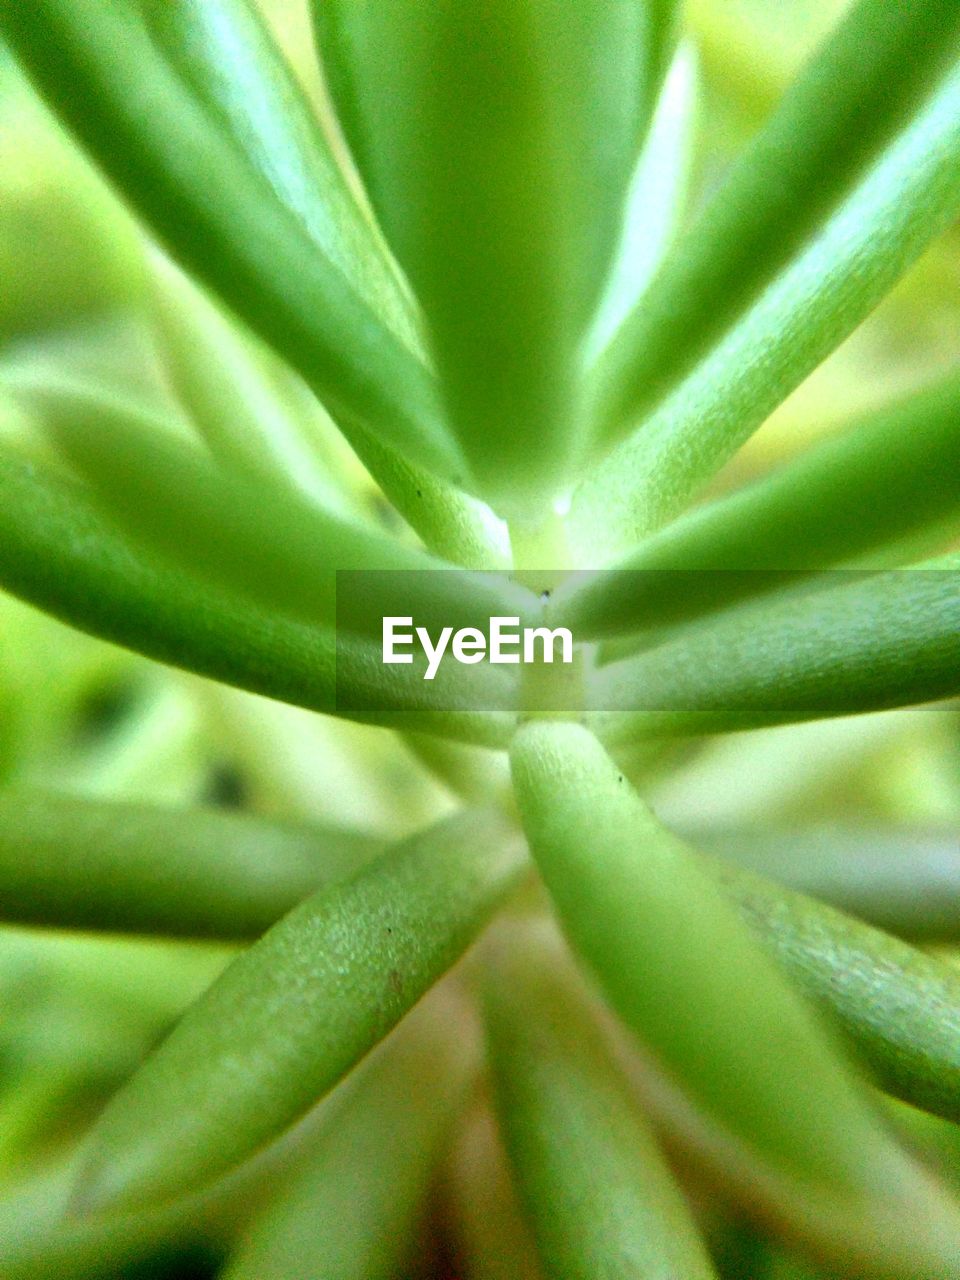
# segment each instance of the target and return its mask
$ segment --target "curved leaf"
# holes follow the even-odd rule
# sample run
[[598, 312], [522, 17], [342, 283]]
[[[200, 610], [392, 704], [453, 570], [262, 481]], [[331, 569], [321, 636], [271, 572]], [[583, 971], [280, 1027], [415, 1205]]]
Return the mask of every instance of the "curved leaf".
[[597, 674], [589, 695], [591, 707], [599, 708], [597, 724], [611, 741], [645, 731], [675, 733], [739, 729], [873, 711], [960, 696], [960, 558], [947, 556], [912, 569], [864, 576], [839, 574], [846, 581], [827, 590], [755, 606], [743, 605], [635, 658], [610, 665]]
[[903, 1211], [914, 1214], [912, 1274], [937, 1276], [955, 1252], [960, 1216], [929, 1184], [924, 1174], [893, 1144], [824, 1031], [698, 864], [696, 855], [657, 823], [594, 738], [578, 725], [542, 722], [525, 725], [513, 740], [512, 759], [519, 804], [533, 852], [568, 937], [595, 973], [615, 1010], [703, 1111], [779, 1175], [799, 1180], [813, 1196], [870, 1205], [892, 1230]]
[[93, 1132], [79, 1195], [88, 1211], [160, 1200], [199, 1186], [239, 1162], [290, 1124], [358, 1062], [461, 954], [524, 869], [523, 849], [503, 819], [491, 812], [473, 811], [446, 821], [396, 847], [348, 881], [324, 890], [300, 905], [234, 962], [108, 1106]]
[[599, 1276], [628, 1276], [640, 1280], [678, 1275], [687, 1280], [707, 1280], [715, 1275], [685, 1202], [639, 1112], [636, 1102], [605, 1048], [601, 1030], [584, 1005], [555, 972], [559, 960], [549, 947], [503, 933], [485, 951], [488, 968], [485, 990], [493, 1072], [506, 1141], [548, 1274], [556, 1280], [595, 1280]]
[[[160, 254], [153, 258], [154, 282], [152, 316], [156, 323], [163, 366], [176, 397], [215, 458], [230, 470], [295, 489], [325, 509], [341, 515], [357, 515], [357, 504], [352, 503], [341, 467], [331, 460], [328, 444], [319, 433], [310, 436], [263, 366], [264, 351], [257, 352], [217, 309]], [[324, 412], [315, 400], [318, 417]]]
[[459, 452], [443, 424], [431, 375], [389, 330], [296, 214], [277, 197], [277, 173], [268, 178], [259, 166], [265, 154], [261, 136], [250, 157], [175, 66], [166, 60], [142, 20], [129, 5], [91, 6], [74, 0], [40, 0], [27, 9], [6, 1], [0, 8], [0, 32], [10, 43], [40, 90], [182, 265], [204, 281], [301, 373], [333, 414], [364, 423], [416, 460], [448, 477], [464, 477], [465, 471]]
[[451, 1005], [416, 1010], [345, 1087], [295, 1177], [286, 1181], [244, 1234], [223, 1273], [224, 1280], [294, 1280], [305, 1275], [340, 1280], [391, 1280], [414, 1251], [416, 1229], [456, 1103], [462, 1103], [476, 1046], [457, 1024], [458, 1009]]
[[5, 921], [73, 928], [234, 939], [256, 936], [323, 884], [350, 874], [381, 850], [383, 842], [348, 830], [287, 825], [206, 809], [179, 810], [143, 805], [89, 801], [16, 787], [0, 789], [0, 915]]
[[555, 0], [479, 4], [471, 0], [427, 8], [416, 0], [390, 4], [325, 2], [313, 4], [318, 40], [339, 116], [388, 238], [423, 304], [449, 413], [483, 494], [504, 514], [517, 515], [554, 494], [573, 459], [579, 423], [575, 377], [578, 348], [613, 257], [629, 177], [662, 68], [663, 28], [673, 5], [641, 6], [630, 0], [583, 0], [575, 6]]
[[496, 681], [486, 688], [490, 667], [459, 669], [458, 677], [482, 672], [485, 689], [465, 688], [466, 701], [458, 700], [457, 683], [450, 687], [438, 676], [435, 690], [410, 667], [383, 668], [379, 649], [359, 642], [336, 642], [332, 632], [258, 609], [246, 598], [212, 587], [197, 578], [137, 552], [93, 509], [82, 490], [64, 479], [0, 452], [0, 586], [72, 625], [165, 662], [295, 705], [379, 723], [397, 723], [409, 730], [428, 730], [490, 745], [503, 745], [514, 717], [472, 708], [513, 705], [511, 686]]
[[833, 908], [716, 859], [704, 859], [706, 869], [739, 908], [742, 915], [789, 978], [836, 1019], [882, 1087], [901, 1099], [957, 1122], [960, 1118], [960, 970]]
[[558, 590], [552, 606], [557, 622], [573, 627], [582, 638], [594, 638], [678, 621], [724, 606], [737, 598], [784, 584], [779, 572], [813, 571], [851, 560], [869, 563], [872, 553], [960, 513], [960, 377], [955, 376], [885, 411], [850, 426], [754, 484], [692, 512], [649, 539], [615, 567], [590, 577], [574, 575], [565, 600]]
[[[338, 468], [317, 450], [319, 428], [334, 425], [307, 389], [286, 379], [285, 396], [257, 373], [244, 342], [195, 290], [188, 290], [182, 279], [159, 258], [155, 265], [160, 277], [156, 313], [168, 370], [180, 396], [213, 452], [235, 468], [295, 484], [332, 511], [350, 513], [349, 496], [337, 483]], [[393, 505], [432, 551], [463, 567], [494, 570], [510, 567], [506, 532], [486, 505], [435, 476], [408, 464], [398, 452], [355, 423], [341, 421], [342, 434]]]
[[422, 352], [416, 309], [375, 226], [360, 209], [322, 127], [253, 3], [243, 0], [136, 0], [157, 47], [250, 163], [266, 179], [278, 200], [304, 225], [313, 240], [350, 281], [369, 306], [414, 352]]
[[734, 864], [789, 886], [891, 933], [916, 941], [948, 943], [960, 940], [960, 839], [955, 831], [840, 824], [783, 828], [756, 826], [737, 831], [703, 832], [692, 837], [698, 846], [724, 857]]
[[692, 44], [682, 44], [667, 72], [653, 117], [628, 189], [620, 241], [587, 342], [587, 364], [596, 360], [604, 351], [638, 303], [676, 237], [688, 193], [697, 102], [697, 57]]
[[[161, 422], [141, 414], [123, 402], [68, 388], [38, 387], [27, 390], [27, 401], [60, 449], [90, 485], [100, 506], [129, 536], [195, 574], [248, 597], [264, 609], [380, 639], [383, 615], [399, 612], [389, 583], [402, 584], [404, 609], [416, 615], [418, 622], [435, 630], [447, 625], [488, 625], [489, 616], [536, 609], [535, 597], [498, 575], [463, 572], [381, 533], [323, 510], [284, 486], [220, 469], [204, 453], [177, 440]], [[364, 580], [365, 592], [338, 598], [337, 572], [377, 570]]]
[[[605, 388], [600, 416], [614, 435], [642, 420], [632, 435], [600, 464], [574, 497], [573, 518], [596, 563], [625, 551], [672, 516], [806, 375], [864, 318], [931, 238], [946, 227], [960, 205], [960, 76], [956, 68], [960, 17], [950, 0], [894, 7], [881, 0], [861, 0], [798, 81], [671, 257], [610, 350], [601, 383]], [[591, 528], [605, 518], [608, 529]]]

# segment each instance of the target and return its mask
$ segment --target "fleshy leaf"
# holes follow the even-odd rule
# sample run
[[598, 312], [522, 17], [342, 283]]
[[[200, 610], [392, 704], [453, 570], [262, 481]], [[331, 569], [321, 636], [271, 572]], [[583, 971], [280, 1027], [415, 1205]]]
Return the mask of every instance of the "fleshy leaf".
[[720, 855], [739, 866], [824, 901], [883, 930], [915, 941], [948, 943], [960, 941], [960, 840], [954, 830], [839, 824], [782, 828], [756, 825], [739, 830], [697, 833], [697, 846]]
[[797, 82], [666, 263], [608, 353], [599, 416], [613, 439], [632, 427], [634, 432], [599, 465], [575, 495], [572, 514], [580, 541], [592, 546], [594, 565], [623, 552], [668, 520], [795, 387], [856, 327], [933, 237], [946, 228], [960, 205], [960, 73], [956, 68], [960, 17], [951, 0], [895, 7], [882, 0], [860, 0]]
[[512, 759], [519, 804], [532, 851], [570, 941], [598, 977], [610, 1002], [630, 1028], [702, 1110], [778, 1174], [801, 1181], [812, 1194], [872, 1206], [890, 1231], [909, 1204], [913, 1220], [914, 1273], [933, 1277], [955, 1253], [960, 1219], [914, 1164], [891, 1141], [829, 1037], [698, 864], [695, 853], [661, 827], [593, 737], [579, 725], [543, 722], [524, 725], [514, 740]]
[[84, 800], [18, 787], [0, 789], [0, 917], [9, 922], [89, 929], [235, 939], [255, 937], [325, 883], [345, 877], [382, 850], [383, 842], [349, 830], [275, 823], [213, 810], [171, 808]]
[[739, 607], [639, 656], [614, 663], [597, 673], [590, 697], [593, 707], [624, 709], [610, 713], [601, 710], [598, 724], [611, 741], [646, 731], [673, 733], [740, 729], [874, 711], [960, 696], [960, 557], [946, 556], [914, 568], [864, 576], [840, 574], [843, 581], [819, 592]]
[[[0, 8], [0, 28], [40, 91], [179, 262], [214, 291], [301, 373], [334, 415], [364, 423], [416, 460], [450, 478], [466, 474], [460, 452], [445, 429], [430, 372], [388, 328], [345, 273], [276, 191], [290, 176], [264, 170], [266, 136], [253, 132], [249, 149], [237, 145], [234, 108], [210, 107], [209, 59], [204, 55], [187, 73], [163, 54], [140, 15], [129, 5], [90, 6], [77, 0], [39, 0], [27, 10], [13, 3]], [[191, 74], [206, 86], [200, 95], [191, 87]]]
[[[163, 425], [119, 400], [68, 388], [36, 387], [26, 393], [27, 401], [60, 449], [90, 485], [99, 505], [130, 537], [189, 571], [248, 597], [259, 606], [302, 620], [373, 636], [379, 644], [382, 617], [397, 610], [376, 597], [394, 572], [403, 574], [404, 599], [419, 623], [435, 629], [448, 625], [487, 625], [490, 615], [536, 609], [534, 596], [497, 575], [450, 572], [453, 567], [372, 529], [323, 510], [288, 487], [219, 469], [206, 453], [176, 439]], [[364, 594], [337, 601], [337, 571], [376, 570], [385, 575], [366, 578]]]
[[555, 1280], [595, 1280], [599, 1276], [629, 1276], [641, 1280], [674, 1275], [690, 1280], [707, 1280], [715, 1275], [684, 1200], [638, 1110], [637, 1103], [604, 1046], [602, 1032], [581, 998], [555, 972], [564, 964], [548, 945], [508, 936], [504, 929], [485, 953], [489, 968], [485, 988], [493, 1072], [505, 1137], [547, 1272]]
[[238, 1163], [284, 1129], [349, 1071], [400, 1019], [460, 955], [525, 868], [522, 846], [503, 819], [492, 812], [472, 811], [443, 822], [396, 847], [354, 877], [306, 900], [234, 962], [113, 1100], [94, 1129], [79, 1194], [89, 1211], [160, 1200], [199, 1186]]
[[376, 316], [385, 321], [412, 351], [422, 352], [416, 308], [374, 224], [359, 207], [322, 126], [263, 22], [256, 5], [245, 0], [136, 0], [155, 43], [248, 160], [267, 181], [278, 199], [307, 229], [312, 239], [348, 278]]
[[530, 504], [553, 497], [573, 459], [580, 424], [575, 379], [578, 350], [614, 255], [629, 178], [669, 47], [672, 3], [641, 7], [632, 0], [523, 0], [484, 5], [473, 0], [428, 7], [416, 0], [389, 3], [319, 0], [313, 6], [320, 50], [340, 119], [384, 229], [423, 306], [450, 416], [484, 496], [504, 515], [521, 515]]
[[[56, 475], [0, 451], [0, 586], [74, 626], [162, 661], [298, 706], [383, 723], [401, 722], [406, 730], [430, 731], [488, 745], [503, 745], [514, 718], [492, 709], [513, 705], [510, 682], [485, 683], [493, 668], [459, 668], [457, 676], [484, 674], [483, 697], [475, 687], [464, 703], [438, 673], [436, 690], [409, 666], [383, 668], [379, 648], [358, 641], [337, 643], [333, 632], [258, 609], [244, 596], [228, 593], [133, 548], [91, 505], [83, 489]], [[488, 705], [489, 713], [473, 710]]]
[[[324, 410], [303, 384], [291, 385], [294, 376], [288, 373], [280, 395], [253, 365], [249, 344], [165, 263], [156, 262], [161, 284], [156, 310], [168, 372], [196, 426], [216, 455], [241, 470], [283, 479], [316, 497], [323, 507], [349, 513], [349, 485], [340, 483], [343, 459], [331, 460], [318, 439], [320, 428], [336, 429]], [[340, 422], [342, 434], [389, 500], [433, 552], [463, 567], [492, 570], [509, 566], [506, 532], [486, 505], [431, 473], [411, 465], [393, 448], [355, 422]]]
[[960, 1118], [960, 970], [837, 910], [717, 859], [705, 859], [704, 865], [735, 904], [789, 978], [836, 1019], [882, 1087], [901, 1099], [957, 1122]]
[[[175, 394], [194, 427], [222, 466], [248, 476], [294, 488], [330, 512], [357, 517], [357, 503], [351, 502], [340, 459], [339, 471], [318, 431], [310, 435], [264, 367], [266, 353], [255, 349], [199, 290], [195, 288], [159, 253], [153, 260], [155, 282], [152, 315], [156, 323], [163, 367]], [[322, 420], [323, 409], [314, 401]], [[331, 434], [336, 430], [328, 418]]]
[[[869, 564], [874, 555], [928, 526], [937, 526], [960, 513], [960, 379], [953, 377], [879, 414], [857, 422], [756, 483], [689, 514], [646, 541], [617, 566], [590, 577], [575, 576], [566, 602], [556, 593], [553, 608], [557, 621], [587, 639], [653, 627], [708, 612], [739, 597], [783, 584], [776, 572], [765, 578], [758, 570], [812, 571], [847, 562]], [[669, 576], [674, 571], [696, 570], [682, 579]]]
[[618, 249], [587, 342], [587, 363], [601, 355], [639, 301], [677, 235], [688, 192], [697, 101], [697, 59], [693, 45], [683, 44], [678, 50], [663, 85], [658, 103], [627, 193], [623, 228]]
[[291, 1280], [299, 1276], [334, 1277], [338, 1280], [392, 1280], [402, 1264], [416, 1255], [416, 1232], [439, 1155], [457, 1103], [462, 1103], [475, 1044], [456, 1021], [462, 1011], [451, 1001], [415, 1011], [344, 1087], [344, 1097], [330, 1100], [335, 1104], [296, 1175], [286, 1181], [241, 1238], [223, 1274], [224, 1280]]

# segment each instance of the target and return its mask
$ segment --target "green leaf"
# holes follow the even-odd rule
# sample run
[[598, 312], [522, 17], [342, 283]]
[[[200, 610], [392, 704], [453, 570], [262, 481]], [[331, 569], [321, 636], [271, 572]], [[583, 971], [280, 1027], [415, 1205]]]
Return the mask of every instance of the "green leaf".
[[146, 805], [97, 802], [17, 787], [0, 789], [0, 916], [10, 922], [75, 928], [233, 939], [255, 937], [319, 887], [353, 872], [382, 848], [382, 841], [340, 828], [285, 825], [213, 810], [156, 808]]
[[[179, 402], [216, 459], [226, 468], [285, 487], [293, 487], [326, 510], [356, 518], [359, 504], [352, 500], [342, 468], [331, 460], [329, 447], [318, 431], [308, 435], [302, 420], [276, 383], [290, 372], [266, 367], [264, 350], [257, 351], [231, 323], [159, 253], [153, 259], [155, 283], [152, 312], [157, 327], [163, 366]], [[324, 417], [322, 407], [310, 396], [319, 420]]]
[[960, 15], [950, 0], [894, 7], [881, 0], [861, 0], [793, 88], [673, 254], [608, 353], [599, 415], [611, 439], [634, 427], [633, 434], [601, 463], [574, 498], [573, 519], [596, 564], [630, 549], [639, 538], [662, 525], [874, 306], [931, 239], [948, 225], [960, 205], [960, 76], [956, 69]]
[[141, 298], [144, 282], [142, 247], [134, 224], [51, 119], [10, 60], [0, 52], [0, 132], [5, 140], [0, 156], [0, 276], [4, 282], [0, 300], [0, 338], [5, 342], [116, 310]]
[[555, 972], [564, 960], [541, 941], [507, 935], [505, 929], [487, 951], [486, 1005], [494, 1079], [506, 1141], [548, 1275], [557, 1280], [595, 1280], [599, 1276], [629, 1276], [638, 1280], [667, 1276], [704, 1280], [715, 1275], [683, 1198], [639, 1112], [638, 1105], [604, 1045], [601, 1029], [581, 998]]
[[779, 1176], [800, 1182], [811, 1199], [875, 1207], [878, 1233], [896, 1234], [899, 1214], [914, 1213], [910, 1274], [941, 1275], [947, 1258], [954, 1258], [960, 1219], [907, 1156], [893, 1144], [824, 1031], [702, 869], [693, 851], [662, 829], [593, 737], [582, 726], [534, 721], [517, 732], [512, 751], [515, 787], [532, 851], [570, 941], [597, 976], [614, 1009], [703, 1112]]
[[817, 592], [737, 608], [639, 656], [610, 665], [596, 675], [589, 706], [600, 709], [597, 722], [610, 741], [644, 732], [691, 732], [739, 729], [873, 711], [954, 697], [960, 693], [960, 557], [946, 556], [915, 568], [865, 576], [843, 575], [843, 583]]
[[697, 845], [740, 866], [826, 902], [881, 929], [915, 941], [948, 943], [960, 940], [960, 846], [955, 831], [948, 829], [920, 829], [841, 824], [782, 828], [763, 826], [696, 834]]
[[78, 1196], [89, 1211], [158, 1201], [199, 1186], [245, 1158], [285, 1128], [348, 1072], [454, 962], [524, 870], [523, 850], [505, 821], [493, 812], [472, 811], [443, 822], [396, 847], [348, 881], [322, 891], [299, 906], [233, 963], [109, 1105], [93, 1132]]
[[613, 259], [629, 177], [662, 71], [665, 31], [673, 5], [641, 6], [630, 0], [585, 0], [574, 6], [558, 0], [530, 0], [483, 5], [471, 0], [429, 8], [414, 0], [389, 4], [334, 2], [313, 4], [319, 45], [340, 119], [385, 231], [423, 306], [449, 413], [484, 496], [503, 514], [518, 515], [554, 495], [573, 461], [579, 420], [575, 378], [579, 347]]
[[677, 236], [687, 200], [692, 159], [697, 98], [697, 58], [693, 45], [685, 44], [680, 47], [665, 78], [658, 102], [628, 189], [620, 241], [588, 339], [587, 364], [601, 356], [643, 294]]
[[[431, 375], [390, 330], [299, 215], [279, 199], [276, 187], [288, 178], [261, 167], [274, 138], [269, 120], [262, 125], [267, 133], [242, 130], [246, 146], [239, 146], [233, 132], [239, 108], [235, 97], [229, 109], [203, 69], [211, 65], [205, 54], [187, 70], [166, 58], [142, 20], [128, 4], [91, 8], [78, 0], [39, 0], [28, 9], [5, 3], [0, 11], [0, 32], [10, 43], [40, 91], [181, 264], [220, 295], [259, 335], [288, 359], [336, 416], [364, 423], [418, 461], [448, 477], [464, 477], [463, 459], [443, 424]], [[267, 81], [276, 71], [257, 69], [260, 52], [251, 63], [250, 76]], [[200, 95], [191, 88], [191, 75], [207, 86]], [[281, 88], [262, 89], [270, 101]]]
[[[918, 530], [950, 519], [960, 513], [960, 378], [954, 376], [885, 411], [855, 423], [750, 486], [692, 512], [644, 542], [616, 567], [591, 576], [573, 576], [566, 599], [557, 591], [553, 601], [554, 618], [586, 639], [645, 629], [699, 615], [737, 599], [785, 583], [777, 572], [766, 575], [755, 571], [812, 571], [852, 560], [869, 564], [873, 553], [896, 544]], [[672, 571], [697, 571], [671, 577]]]
[[[488, 681], [492, 667], [459, 668], [451, 687], [442, 668], [433, 684], [425, 683], [413, 667], [382, 667], [379, 649], [359, 641], [336, 641], [333, 632], [256, 608], [248, 598], [216, 588], [194, 576], [137, 551], [99, 516], [79, 486], [0, 451], [0, 586], [74, 626], [167, 663], [295, 705], [379, 723], [398, 723], [407, 730], [430, 731], [488, 745], [504, 745], [514, 718], [492, 709], [514, 705], [511, 682]], [[481, 690], [472, 683], [477, 673], [485, 684]]]
[[423, 354], [416, 309], [376, 227], [358, 206], [324, 129], [264, 23], [256, 5], [245, 0], [136, 0], [155, 44], [246, 159], [266, 179], [278, 200], [304, 225], [313, 240], [349, 280], [374, 313], [413, 351]]
[[717, 881], [791, 981], [832, 1015], [883, 1088], [904, 1100], [956, 1122], [960, 1121], [960, 970], [831, 907], [717, 859], [703, 860], [709, 875]]
[[[383, 616], [400, 612], [416, 614], [418, 624], [437, 630], [445, 626], [487, 625], [490, 615], [534, 612], [537, 604], [533, 594], [495, 574], [469, 574], [371, 529], [328, 513], [286, 486], [221, 470], [204, 452], [179, 441], [161, 422], [95, 392], [48, 386], [28, 389], [25, 399], [60, 449], [90, 485], [98, 503], [128, 536], [192, 573], [246, 596], [265, 610], [276, 610], [298, 619], [372, 636], [379, 645]], [[363, 580], [364, 591], [338, 599], [337, 572], [376, 570]], [[403, 609], [399, 611], [396, 600], [401, 588]]]
[[[337, 482], [337, 466], [318, 450], [320, 428], [334, 425], [306, 388], [286, 384], [287, 395], [278, 394], [269, 379], [259, 375], [248, 344], [175, 272], [159, 259], [155, 264], [161, 279], [156, 311], [169, 373], [182, 400], [214, 454], [241, 470], [285, 480], [317, 498], [320, 505], [343, 514], [351, 512], [347, 494]], [[486, 505], [404, 460], [398, 452], [355, 423], [341, 422], [342, 434], [393, 505], [432, 551], [464, 567], [489, 570], [510, 567], [506, 532]]]
[[415, 1011], [344, 1087], [295, 1177], [286, 1181], [241, 1238], [223, 1274], [224, 1280], [297, 1280], [300, 1276], [330, 1277], [339, 1280], [389, 1280], [416, 1256], [416, 1231], [456, 1105], [462, 1103], [476, 1045], [462, 1031], [462, 1011], [450, 1002]]

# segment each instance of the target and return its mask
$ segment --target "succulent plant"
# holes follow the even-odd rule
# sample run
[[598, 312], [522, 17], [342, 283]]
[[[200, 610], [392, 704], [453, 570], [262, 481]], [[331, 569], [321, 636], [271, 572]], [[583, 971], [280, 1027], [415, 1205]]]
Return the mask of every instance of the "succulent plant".
[[[0, 1274], [9, 1279], [221, 1274], [229, 1280], [371, 1280], [402, 1275], [471, 1280], [852, 1276], [939, 1280], [960, 1277], [960, 777], [955, 699], [960, 685], [960, 407], [952, 224], [960, 208], [960, 8], [946, 0], [779, 6], [653, 0], [314, 0], [311, 11], [289, 0], [0, 0], [0, 116], [12, 145], [0, 162], [0, 613], [0, 991]], [[380, 626], [397, 616], [451, 634], [501, 617], [573, 636], [571, 661], [385, 664]]]

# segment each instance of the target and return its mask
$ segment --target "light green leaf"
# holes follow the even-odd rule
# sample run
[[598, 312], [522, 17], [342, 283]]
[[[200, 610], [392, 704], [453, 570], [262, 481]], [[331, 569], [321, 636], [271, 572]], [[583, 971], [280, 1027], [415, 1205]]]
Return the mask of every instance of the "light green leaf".
[[0, 194], [0, 337], [5, 342], [113, 311], [140, 299], [144, 283], [142, 248], [135, 226], [52, 120], [19, 73], [15, 63], [0, 50]]
[[832, 1015], [883, 1088], [905, 1101], [960, 1122], [960, 970], [831, 907], [717, 859], [704, 859], [704, 866], [738, 908], [787, 976]]
[[485, 989], [494, 1079], [506, 1141], [548, 1274], [556, 1280], [594, 1280], [601, 1276], [627, 1276], [640, 1280], [671, 1276], [704, 1280], [715, 1275], [684, 1200], [603, 1041], [603, 1033], [583, 1001], [557, 973], [564, 960], [542, 942], [502, 932], [486, 951], [487, 969]]
[[599, 414], [612, 439], [635, 428], [582, 485], [572, 507], [579, 537], [593, 547], [595, 565], [624, 552], [671, 517], [808, 373], [849, 334], [960, 207], [960, 73], [956, 68], [960, 15], [951, 0], [895, 7], [882, 0], [861, 0], [793, 88], [672, 255], [609, 351]]
[[484, 496], [503, 514], [516, 515], [554, 495], [573, 461], [580, 421], [575, 378], [579, 347], [611, 263], [619, 232], [628, 181], [660, 77], [672, 5], [642, 6], [630, 0], [585, 0], [574, 6], [559, 0], [508, 0], [490, 7], [471, 0], [430, 8], [415, 0], [389, 4], [322, 2], [313, 5], [321, 53], [341, 121], [385, 231], [423, 306], [449, 413]]
[[279, 201], [304, 225], [314, 242], [347, 277], [377, 316], [413, 351], [423, 356], [417, 311], [376, 227], [360, 209], [332, 149], [327, 134], [266, 27], [256, 5], [248, 0], [135, 0], [157, 46], [249, 162], [266, 179]]
[[697, 833], [696, 845], [742, 867], [826, 902], [888, 932], [917, 941], [947, 943], [960, 941], [960, 843], [954, 830], [839, 824], [783, 828], [755, 825], [739, 830]]
[[[237, 103], [227, 109], [204, 73], [205, 55], [193, 69], [207, 87], [198, 95], [177, 63], [168, 61], [131, 5], [90, 6], [77, 0], [39, 0], [28, 9], [6, 4], [0, 11], [0, 32], [11, 44], [41, 92], [182, 265], [207, 284], [301, 373], [334, 415], [364, 423], [418, 461], [450, 478], [466, 474], [460, 454], [443, 423], [430, 373], [390, 330], [305, 224], [276, 194], [292, 175], [263, 171], [265, 135], [254, 132], [250, 150], [238, 146], [233, 132]], [[211, 93], [219, 107], [210, 111]]]
[[665, 78], [653, 118], [629, 186], [620, 241], [587, 342], [587, 363], [600, 357], [643, 294], [678, 233], [688, 193], [697, 102], [697, 58], [693, 45], [681, 45]]
[[[153, 259], [155, 283], [152, 312], [157, 329], [163, 367], [176, 396], [214, 456], [225, 467], [272, 484], [294, 488], [329, 512], [356, 517], [359, 510], [340, 467], [330, 456], [331, 451], [318, 430], [310, 434], [269, 375], [264, 350], [259, 351], [159, 253]], [[313, 399], [318, 420], [324, 416], [321, 406]], [[281, 375], [291, 376], [285, 366]], [[336, 430], [328, 419], [331, 434]]]
[[90, 801], [17, 787], [0, 789], [0, 917], [9, 922], [89, 929], [234, 939], [255, 937], [323, 884], [345, 877], [382, 850], [383, 841], [344, 829], [281, 824], [213, 810], [158, 807]]
[[476, 1047], [472, 1037], [464, 1034], [462, 1012], [452, 1000], [432, 1007], [433, 996], [424, 1009], [416, 1010], [344, 1087], [294, 1178], [287, 1180], [240, 1240], [223, 1274], [224, 1280], [300, 1280], [305, 1276], [343, 1280], [389, 1280], [417, 1255], [415, 1232], [426, 1206], [427, 1194], [456, 1105], [462, 1103]]
[[696, 855], [660, 826], [592, 736], [578, 725], [543, 722], [522, 727], [511, 750], [518, 799], [530, 845], [567, 935], [598, 978], [615, 1010], [704, 1113], [779, 1175], [800, 1181], [811, 1198], [875, 1207], [878, 1233], [897, 1233], [897, 1216], [911, 1213], [913, 1256], [904, 1273], [936, 1277], [955, 1255], [960, 1218], [887, 1134], [826, 1034], [698, 864]]
[[[298, 619], [372, 636], [379, 645], [383, 616], [400, 612], [416, 615], [418, 624], [437, 630], [445, 626], [487, 626], [490, 615], [535, 612], [533, 594], [497, 575], [451, 571], [453, 567], [393, 538], [323, 510], [284, 485], [219, 469], [205, 452], [180, 442], [159, 422], [119, 400], [67, 387], [39, 386], [26, 391], [26, 400], [66, 457], [88, 482], [98, 503], [127, 535], [192, 573], [246, 597], [265, 610], [276, 610]], [[337, 598], [337, 572], [376, 570], [363, 580], [364, 591]]]
[[407, 730], [432, 731], [487, 745], [504, 745], [514, 717], [494, 710], [514, 705], [511, 681], [489, 680], [492, 667], [458, 668], [454, 684], [447, 683], [442, 667], [434, 683], [425, 683], [412, 666], [383, 668], [379, 648], [357, 641], [336, 643], [333, 632], [258, 609], [248, 598], [219, 589], [135, 549], [98, 515], [79, 486], [0, 451], [0, 586], [72, 625], [165, 662], [295, 705], [379, 723], [398, 723]]
[[[955, 376], [881, 413], [855, 423], [754, 484], [692, 512], [649, 539], [615, 567], [592, 576], [573, 576], [566, 601], [558, 591], [552, 605], [557, 622], [572, 627], [584, 639], [655, 627], [707, 612], [740, 597], [790, 583], [775, 571], [811, 571], [846, 562], [871, 563], [871, 553], [896, 544], [923, 527], [936, 526], [960, 513], [960, 378]], [[672, 577], [671, 571], [696, 571]]]
[[646, 653], [612, 664], [596, 674], [589, 696], [591, 707], [600, 708], [598, 724], [611, 741], [646, 731], [674, 733], [739, 729], [860, 713], [939, 700], [960, 695], [960, 558], [948, 555], [915, 568], [865, 576], [845, 575], [842, 583], [817, 592], [741, 607], [698, 625]]
[[353, 1067], [457, 959], [525, 869], [521, 844], [503, 819], [490, 811], [471, 811], [441, 823], [394, 848], [350, 880], [321, 891], [293, 911], [232, 964], [111, 1103], [94, 1129], [79, 1195], [88, 1211], [157, 1201], [200, 1186], [245, 1158], [291, 1123]]

